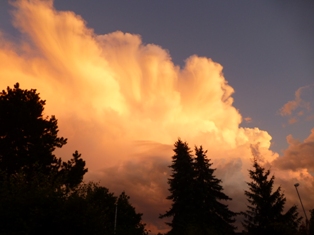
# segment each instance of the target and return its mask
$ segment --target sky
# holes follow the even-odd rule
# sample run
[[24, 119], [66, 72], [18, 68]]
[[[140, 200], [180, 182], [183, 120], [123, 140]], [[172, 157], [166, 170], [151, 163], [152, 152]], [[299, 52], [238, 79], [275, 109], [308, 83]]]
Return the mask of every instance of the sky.
[[247, 189], [248, 173], [254, 156], [276, 176], [276, 186], [281, 186], [287, 198], [287, 207], [295, 204], [300, 207], [293, 183], [300, 182], [299, 190], [307, 211], [313, 207], [314, 183], [314, 43], [314, 1], [202, 1], [197, 3], [190, 1], [114, 1], [60, 0], [51, 1], [35, 0], [18, 0], [11, 3], [0, 1], [0, 85], [2, 90], [18, 81], [23, 89], [35, 88], [47, 102], [45, 115], [56, 115], [59, 125], [60, 135], [68, 138], [68, 144], [56, 153], [66, 160], [77, 149], [85, 160], [89, 169], [84, 181], [98, 181], [117, 194], [124, 190], [131, 196], [131, 201], [138, 211], [144, 213], [143, 218], [152, 233], [168, 231], [169, 227], [157, 217], [169, 208], [170, 202], [164, 198], [169, 195], [167, 181], [174, 142], [180, 137], [193, 149], [195, 145], [203, 145], [216, 170], [216, 174], [223, 182], [225, 193], [234, 199], [228, 204], [231, 209], [237, 212], [246, 208], [246, 200], [243, 192]]

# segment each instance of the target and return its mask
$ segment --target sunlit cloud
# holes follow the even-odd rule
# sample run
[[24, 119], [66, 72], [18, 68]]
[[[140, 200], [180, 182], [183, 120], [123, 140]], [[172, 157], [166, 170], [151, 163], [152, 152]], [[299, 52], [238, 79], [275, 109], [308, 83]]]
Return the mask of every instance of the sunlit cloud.
[[299, 203], [296, 199], [296, 193], [291, 186], [298, 182], [300, 185], [299, 190], [301, 190], [303, 202], [305, 207], [308, 210], [313, 208], [314, 183], [314, 158], [313, 154], [314, 150], [314, 129], [312, 129], [310, 134], [307, 138], [302, 141], [295, 139], [290, 134], [287, 139], [289, 146], [284, 152], [282, 156], [274, 160], [272, 164], [272, 170], [275, 172], [278, 179], [277, 183], [286, 189], [285, 193], [287, 197], [292, 203], [296, 204], [300, 207]]
[[[21, 88], [36, 88], [47, 102], [45, 115], [56, 115], [59, 122], [60, 135], [68, 138], [68, 144], [56, 153], [64, 158], [69, 158], [74, 150], [78, 149], [86, 161], [89, 172], [84, 181], [95, 180], [117, 193], [125, 190], [140, 213], [144, 211], [144, 219], [152, 230], [166, 231], [168, 227], [158, 218], [158, 214], [164, 212], [169, 206], [169, 202], [165, 199], [168, 194], [167, 180], [169, 173], [173, 144], [179, 136], [190, 144], [191, 150], [196, 145], [203, 145], [204, 149], [208, 149], [208, 156], [212, 161], [218, 177], [222, 179], [225, 192], [234, 199], [229, 206], [236, 211], [245, 208], [246, 204], [243, 193], [248, 179], [248, 170], [252, 163], [252, 146], [258, 146], [258, 152], [263, 158], [263, 164], [270, 165], [275, 161], [279, 181], [284, 181], [293, 178], [307, 180], [306, 189], [310, 190], [313, 180], [305, 171], [302, 176], [289, 167], [295, 164], [303, 171], [303, 165], [290, 158], [286, 166], [278, 160], [279, 155], [270, 150], [271, 136], [257, 127], [251, 128], [243, 128], [239, 126], [243, 118], [239, 112], [233, 105], [233, 94], [234, 90], [223, 76], [223, 67], [211, 59], [194, 55], [186, 59], [184, 67], [174, 65], [168, 51], [155, 44], [143, 44], [140, 36], [118, 31], [98, 36], [89, 28], [81, 17], [72, 12], [55, 11], [52, 1], [30, 0], [19, 0], [14, 2], [13, 22], [22, 34], [21, 41], [10, 43], [0, 31], [0, 84], [3, 89], [19, 81]], [[282, 115], [289, 115], [300, 105], [307, 107], [301, 98], [303, 87], [296, 92], [296, 99], [282, 108]], [[287, 151], [288, 157], [289, 148], [301, 151], [292, 140]], [[251, 122], [251, 117], [246, 117], [244, 121]], [[306, 162], [312, 164], [311, 160], [307, 158]]]
[[288, 102], [279, 110], [281, 116], [289, 116], [293, 114], [295, 110], [299, 108], [304, 109], [302, 110], [297, 112], [296, 115], [300, 116], [304, 115], [304, 111], [308, 111], [311, 110], [311, 103], [308, 99], [300, 97], [308, 95], [305, 93], [308, 93], [312, 95], [313, 97], [314, 89], [314, 84], [310, 84], [312, 85], [309, 85], [298, 88], [296, 92], [295, 93], [295, 99]]
[[274, 161], [274, 165], [279, 168], [284, 169], [288, 169], [290, 170], [297, 171], [300, 169], [306, 169], [310, 172], [314, 172], [314, 155], [313, 157], [314, 149], [314, 129], [312, 129], [311, 133], [302, 143], [298, 140], [293, 138], [291, 134], [287, 137], [287, 141], [289, 145], [289, 147], [284, 151], [284, 155], [282, 157], [278, 158]]

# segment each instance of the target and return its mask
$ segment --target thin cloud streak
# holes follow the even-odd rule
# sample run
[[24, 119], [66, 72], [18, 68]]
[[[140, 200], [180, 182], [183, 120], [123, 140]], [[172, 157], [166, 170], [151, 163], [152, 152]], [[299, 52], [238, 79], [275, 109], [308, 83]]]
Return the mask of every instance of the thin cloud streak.
[[[217, 171], [217, 177], [222, 179], [225, 192], [234, 199], [230, 204], [230, 208], [238, 211], [245, 208], [246, 204], [243, 193], [245, 189], [252, 158], [251, 146], [258, 146], [258, 153], [262, 156], [264, 165], [275, 166], [276, 176], [291, 199], [290, 203], [294, 203], [291, 188], [291, 180], [306, 180], [305, 189], [310, 192], [313, 188], [313, 176], [305, 169], [313, 169], [314, 162], [308, 160], [308, 165], [297, 163], [292, 159], [288, 148], [283, 158], [270, 150], [271, 136], [265, 131], [256, 128], [245, 128], [239, 127], [243, 117], [234, 106], [232, 95], [234, 91], [223, 76], [223, 67], [210, 59], [193, 55], [187, 59], [183, 68], [174, 65], [168, 52], [159, 46], [152, 44], [143, 44], [139, 35], [124, 33], [119, 31], [97, 36], [92, 29], [88, 29], [83, 19], [72, 12], [56, 11], [53, 7], [53, 1], [27, 0], [14, 1], [15, 8], [13, 22], [23, 35], [20, 42], [11, 43], [0, 33], [0, 79], [1, 87], [11, 86], [18, 81], [22, 88], [36, 88], [47, 101], [46, 115], [55, 115], [59, 121], [60, 134], [68, 138], [68, 145], [56, 153], [64, 158], [69, 158], [74, 150], [78, 149], [86, 160], [89, 172], [85, 179], [97, 181], [117, 193], [125, 190], [140, 213], [144, 211], [144, 219], [152, 231], [165, 231], [169, 228], [158, 218], [158, 214], [164, 212], [169, 206], [170, 202], [165, 199], [168, 194], [168, 180], [173, 144], [179, 136], [190, 144], [191, 149], [196, 145], [203, 145], [204, 149], [208, 149], [208, 155]], [[302, 170], [302, 174], [291, 169], [293, 163]], [[290, 142], [291, 147], [296, 151], [301, 151], [294, 143]], [[286, 161], [290, 167], [284, 165], [281, 161]], [[308, 159], [307, 150], [303, 158]]]

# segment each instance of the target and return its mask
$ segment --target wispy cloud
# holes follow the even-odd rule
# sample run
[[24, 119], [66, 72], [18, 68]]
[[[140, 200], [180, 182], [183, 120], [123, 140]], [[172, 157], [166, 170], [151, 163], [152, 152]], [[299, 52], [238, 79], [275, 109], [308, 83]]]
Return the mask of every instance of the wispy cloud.
[[297, 122], [297, 116], [301, 117], [302, 116], [308, 114], [312, 109], [312, 105], [313, 100], [310, 99], [313, 98], [314, 92], [314, 83], [309, 85], [298, 88], [296, 92], [295, 93], [295, 99], [287, 102], [279, 111], [280, 115], [283, 116], [293, 116], [293, 117], [289, 119], [289, 124], [293, 124]]

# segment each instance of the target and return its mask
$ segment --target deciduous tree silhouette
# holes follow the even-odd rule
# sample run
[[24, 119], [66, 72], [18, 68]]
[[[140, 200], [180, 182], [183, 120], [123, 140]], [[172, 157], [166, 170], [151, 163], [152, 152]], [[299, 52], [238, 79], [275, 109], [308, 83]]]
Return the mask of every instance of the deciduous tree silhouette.
[[[41, 100], [36, 90], [21, 90], [18, 83], [12, 88], [8, 88], [0, 93], [0, 234], [44, 234], [51, 235], [55, 234], [66, 235], [78, 234], [113, 235], [115, 206], [117, 199], [109, 190], [94, 183], [82, 184], [83, 175], [87, 172], [85, 162], [76, 150], [71, 159], [65, 162], [55, 156], [53, 152], [56, 148], [60, 148], [66, 143], [66, 139], [58, 136], [57, 120], [54, 116], [43, 118], [45, 101]], [[147, 231], [141, 219], [142, 214], [136, 213], [135, 209], [129, 202], [129, 197], [123, 192], [118, 198], [119, 213], [118, 214], [119, 224], [116, 235], [130, 234], [139, 235], [146, 235]]]
[[145, 229], [145, 225], [142, 221], [142, 214], [136, 212], [134, 207], [131, 205], [129, 201], [130, 197], [123, 192], [122, 192], [118, 198], [117, 203], [117, 225], [116, 234], [119, 235], [131, 234], [134, 235], [148, 235], [148, 231]]
[[57, 120], [54, 116], [48, 117], [43, 116], [45, 101], [40, 99], [39, 94], [34, 89], [28, 90], [22, 90], [17, 82], [12, 90], [10, 87], [0, 93], [0, 170], [9, 175], [22, 171], [30, 179], [39, 171], [44, 174], [49, 175], [57, 175], [63, 179], [63, 183], [69, 187], [74, 187], [82, 181], [83, 175], [88, 171], [85, 167], [85, 162], [80, 158], [80, 154], [75, 152], [72, 159], [67, 162], [63, 162], [53, 154], [54, 150], [61, 147], [66, 144], [67, 139], [58, 136], [58, 129]]
[[245, 194], [249, 203], [246, 211], [241, 213], [245, 216], [243, 224], [248, 234], [256, 235], [263, 234], [280, 234], [284, 235], [293, 234], [297, 234], [298, 229], [301, 219], [298, 214], [296, 206], [292, 206], [286, 213], [283, 213], [284, 207], [286, 200], [283, 193], [281, 193], [281, 189], [279, 186], [273, 193], [274, 175], [269, 178], [270, 174], [270, 170], [266, 170], [258, 164], [257, 160], [255, 158], [253, 165], [253, 170], [249, 170], [250, 177], [252, 181], [248, 183], [249, 189]]
[[[22, 174], [15, 174], [4, 180], [0, 181], [0, 234], [14, 235], [17, 234], [43, 234], [52, 235], [56, 234], [65, 235], [80, 234], [103, 235], [110, 235], [114, 234], [114, 226], [115, 204], [117, 197], [106, 188], [93, 183], [86, 184], [82, 184], [69, 194], [66, 194], [65, 189], [56, 191], [46, 175], [38, 174], [34, 181], [32, 185], [26, 184]], [[136, 212], [134, 207], [129, 202], [129, 197], [123, 192], [118, 198], [118, 223], [116, 235], [134, 234], [135, 235], [146, 235], [148, 234], [142, 221], [142, 214]]]
[[88, 184], [83, 184], [70, 196], [65, 204], [66, 208], [65, 210], [67, 221], [64, 223], [68, 231], [70, 231], [74, 234], [106, 234], [110, 235], [114, 234], [115, 207], [116, 201], [118, 206], [117, 215], [117, 224], [116, 235], [134, 234], [135, 235], [147, 235], [148, 233], [145, 228], [145, 225], [142, 221], [142, 214], [136, 212], [135, 208], [129, 202], [130, 197], [123, 192], [118, 198], [106, 188], [94, 183], [90, 183]]
[[26, 178], [25, 174], [19, 172], [9, 175], [1, 171], [0, 176], [1, 177], [0, 184], [0, 234], [6, 234], [10, 235], [19, 234], [67, 234], [60, 231], [64, 224], [62, 223], [64, 216], [63, 210], [65, 199], [65, 192], [62, 188], [56, 189], [56, 184], [59, 185], [59, 183], [53, 181], [45, 174], [38, 172], [37, 175], [33, 175], [30, 182], [28, 177]]

